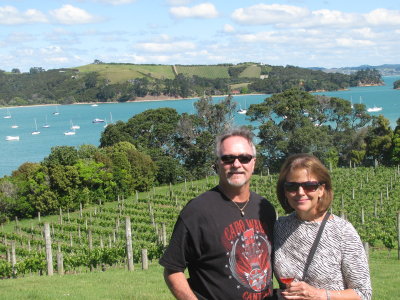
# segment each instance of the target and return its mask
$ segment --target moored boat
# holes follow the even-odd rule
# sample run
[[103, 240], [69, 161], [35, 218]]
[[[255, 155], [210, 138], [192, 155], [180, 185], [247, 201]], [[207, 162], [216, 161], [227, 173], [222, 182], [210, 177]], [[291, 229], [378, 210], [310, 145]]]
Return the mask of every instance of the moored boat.
[[103, 123], [106, 121], [103, 119], [96, 118], [92, 120], [92, 123]]
[[19, 136], [6, 136], [5, 140], [6, 139], [8, 141], [19, 141], [20, 137], [19, 139]]

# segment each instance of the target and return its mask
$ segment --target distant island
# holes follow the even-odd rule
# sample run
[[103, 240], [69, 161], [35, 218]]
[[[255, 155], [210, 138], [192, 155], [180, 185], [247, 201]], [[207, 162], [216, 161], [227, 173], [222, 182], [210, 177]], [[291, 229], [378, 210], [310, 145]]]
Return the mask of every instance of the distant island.
[[32, 67], [27, 73], [22, 73], [17, 69], [12, 69], [11, 72], [0, 71], [0, 106], [13, 106], [51, 104], [65, 104], [103, 102], [120, 102], [144, 100], [179, 99], [207, 96], [250, 94], [274, 94], [293, 88], [298, 88], [307, 92], [344, 90], [350, 87], [358, 86], [383, 85], [381, 72], [374, 68], [361, 68], [349, 74], [322, 69], [304, 68], [293, 66], [275, 66], [252, 62], [247, 62], [236, 64], [199, 65], [170, 65], [115, 63], [105, 63], [96, 59], [92, 64], [78, 67], [46, 70], [40, 67]]
[[364, 65], [356, 67], [352, 67], [332, 68], [318, 68], [320, 67], [311, 68], [309, 69], [318, 70], [319, 70], [330, 73], [340, 73], [347, 74], [349, 75], [357, 72], [358, 71], [368, 69], [374, 69], [378, 71], [383, 76], [400, 76], [400, 64], [384, 64], [382, 65], [374, 66], [368, 65]]

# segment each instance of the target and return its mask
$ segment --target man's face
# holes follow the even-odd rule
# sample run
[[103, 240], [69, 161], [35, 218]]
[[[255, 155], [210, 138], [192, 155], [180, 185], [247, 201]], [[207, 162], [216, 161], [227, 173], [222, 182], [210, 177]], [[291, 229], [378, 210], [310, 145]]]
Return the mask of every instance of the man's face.
[[[225, 163], [218, 157], [218, 170], [221, 184], [236, 187], [240, 187], [248, 183], [251, 177], [254, 170], [255, 162], [255, 158], [253, 158], [247, 163], [240, 162], [239, 159], [235, 159], [232, 163]], [[242, 137], [238, 136], [231, 136], [223, 141], [221, 145], [220, 150], [219, 157], [226, 155], [230, 155], [237, 156], [242, 155], [246, 156], [250, 155], [254, 155], [252, 148], [246, 139]]]

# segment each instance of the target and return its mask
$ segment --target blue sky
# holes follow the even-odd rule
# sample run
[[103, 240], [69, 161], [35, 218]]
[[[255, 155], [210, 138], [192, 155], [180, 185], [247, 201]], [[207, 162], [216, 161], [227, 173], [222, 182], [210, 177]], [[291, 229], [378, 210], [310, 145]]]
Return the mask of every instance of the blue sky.
[[40, 67], [46, 69], [86, 65], [98, 59], [104, 62], [170, 64], [207, 64], [236, 63], [252, 61], [274, 65], [293, 65], [303, 67], [336, 67], [400, 63], [400, 9], [397, 0], [372, 1], [368, 0], [328, 0], [324, 1], [310, 0], [269, 1], [251, 0], [212, 0], [208, 1], [186, 0], [0, 0], [0, 70], [9, 71], [15, 67], [25, 72], [31, 67]]

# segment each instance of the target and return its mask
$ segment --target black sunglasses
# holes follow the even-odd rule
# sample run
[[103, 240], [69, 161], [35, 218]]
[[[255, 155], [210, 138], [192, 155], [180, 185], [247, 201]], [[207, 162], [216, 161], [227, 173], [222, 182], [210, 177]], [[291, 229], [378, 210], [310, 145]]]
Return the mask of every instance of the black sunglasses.
[[249, 154], [243, 154], [241, 155], [236, 156], [234, 155], [222, 155], [220, 158], [223, 163], [228, 164], [232, 164], [234, 163], [236, 159], [238, 159], [240, 163], [245, 164], [249, 163], [253, 158], [253, 156]]
[[305, 182], [285, 182], [284, 185], [284, 189], [289, 192], [297, 192], [300, 186], [302, 187], [305, 192], [314, 192], [324, 183], [322, 183], [315, 181], [307, 181]]

